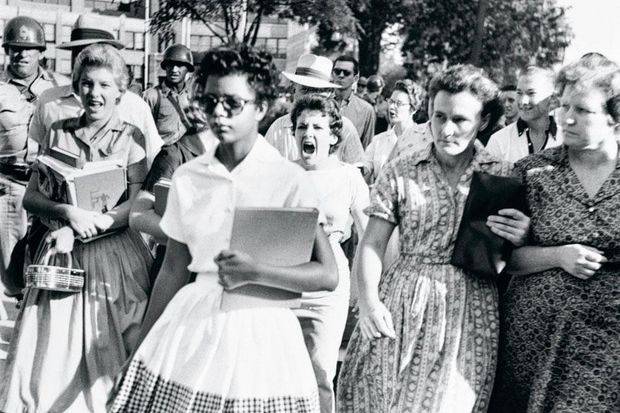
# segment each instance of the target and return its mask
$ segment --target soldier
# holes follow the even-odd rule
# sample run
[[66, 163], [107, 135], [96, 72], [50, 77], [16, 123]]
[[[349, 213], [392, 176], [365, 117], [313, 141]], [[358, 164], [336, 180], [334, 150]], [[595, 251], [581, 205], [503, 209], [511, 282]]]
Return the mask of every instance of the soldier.
[[8, 69], [0, 75], [0, 253], [2, 279], [7, 295], [19, 295], [19, 287], [13, 284], [6, 276], [5, 271], [9, 264], [11, 255], [17, 242], [24, 237], [27, 229], [27, 218], [22, 206], [22, 200], [28, 180], [28, 166], [26, 159], [28, 148], [28, 127], [36, 101], [42, 92], [53, 87], [70, 83], [69, 78], [46, 71], [39, 64], [46, 46], [43, 27], [34, 19], [24, 16], [18, 16], [8, 21], [4, 30], [2, 46], [9, 57]]
[[157, 86], [147, 89], [142, 96], [151, 109], [159, 133], [165, 145], [169, 145], [180, 139], [188, 130], [193, 129], [186, 113], [190, 103], [189, 95], [188, 76], [194, 69], [193, 57], [189, 48], [180, 44], [175, 44], [165, 50], [161, 64], [166, 73], [164, 81]]

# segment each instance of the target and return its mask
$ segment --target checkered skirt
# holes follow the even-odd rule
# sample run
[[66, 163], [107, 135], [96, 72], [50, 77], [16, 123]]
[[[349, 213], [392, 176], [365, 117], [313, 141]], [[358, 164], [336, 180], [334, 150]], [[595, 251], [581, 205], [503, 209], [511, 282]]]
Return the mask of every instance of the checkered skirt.
[[229, 412], [240, 413], [319, 412], [317, 385], [298, 321], [289, 309], [267, 308], [220, 312], [219, 307], [221, 288], [213, 275], [200, 274], [195, 282], [185, 287], [175, 296], [136, 353], [119, 385], [110, 407], [112, 412]]

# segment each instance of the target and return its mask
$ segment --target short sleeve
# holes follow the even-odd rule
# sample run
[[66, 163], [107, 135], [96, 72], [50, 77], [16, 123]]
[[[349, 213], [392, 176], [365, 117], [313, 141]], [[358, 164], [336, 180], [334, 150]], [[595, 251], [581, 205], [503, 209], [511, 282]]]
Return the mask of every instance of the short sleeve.
[[171, 145], [163, 148], [156, 157], [148, 173], [143, 185], [142, 189], [152, 193], [154, 185], [161, 179], [171, 179], [175, 169], [179, 166], [180, 162], [176, 162], [176, 157], [170, 151], [175, 149], [178, 147]]
[[399, 195], [398, 184], [397, 161], [394, 161], [387, 164], [382, 170], [371, 192], [370, 199], [370, 205], [365, 210], [366, 214], [370, 216], [376, 216], [394, 224], [398, 224], [398, 199]]
[[352, 191], [351, 210], [354, 211], [363, 211], [369, 206], [370, 202], [369, 193], [369, 189], [360, 172], [356, 170], [351, 172], [351, 177], [352, 175], [351, 184]]
[[41, 100], [38, 100], [35, 107], [30, 123], [28, 133], [28, 137], [40, 146], [45, 139], [46, 137], [46, 131], [45, 124], [42, 118], [43, 116], [43, 108]]
[[183, 226], [182, 218], [184, 214], [181, 206], [182, 190], [179, 186], [179, 180], [173, 178], [167, 199], [166, 208], [160, 223], [160, 227], [167, 236], [181, 243], [187, 244], [185, 233]]
[[138, 128], [131, 126], [132, 139], [130, 141], [127, 165], [132, 165], [140, 162], [145, 158], [146, 154], [144, 147], [145, 143], [145, 138]]

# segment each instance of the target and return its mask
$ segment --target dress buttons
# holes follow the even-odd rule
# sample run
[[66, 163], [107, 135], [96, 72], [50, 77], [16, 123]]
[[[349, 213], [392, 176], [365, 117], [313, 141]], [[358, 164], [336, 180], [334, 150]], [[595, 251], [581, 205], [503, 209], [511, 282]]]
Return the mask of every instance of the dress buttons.
[[598, 238], [600, 235], [600, 233], [599, 232], [595, 232], [592, 234], [594, 238]]
[[597, 209], [594, 207], [589, 207], [588, 210], [588, 212], [592, 213]]

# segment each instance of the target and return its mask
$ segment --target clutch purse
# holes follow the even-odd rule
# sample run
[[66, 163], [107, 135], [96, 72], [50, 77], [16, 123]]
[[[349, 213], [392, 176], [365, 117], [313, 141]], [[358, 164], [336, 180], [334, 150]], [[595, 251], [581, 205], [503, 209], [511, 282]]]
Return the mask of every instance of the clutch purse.
[[524, 185], [516, 178], [497, 176], [482, 172], [474, 171], [469, 192], [458, 231], [451, 260], [451, 264], [486, 278], [494, 278], [500, 274], [504, 268], [514, 247], [511, 242], [493, 233], [486, 224], [488, 215], [497, 215], [498, 211], [502, 209], [512, 208], [527, 213], [526, 193]]
[[70, 293], [81, 292], [84, 286], [84, 271], [80, 269], [76, 269], [72, 268], [72, 261], [71, 254], [65, 254], [67, 261], [66, 267], [52, 265], [48, 264], [55, 253], [53, 248], [48, 250], [43, 259], [43, 264], [29, 265], [26, 271], [26, 287], [62, 292], [68, 292]]

